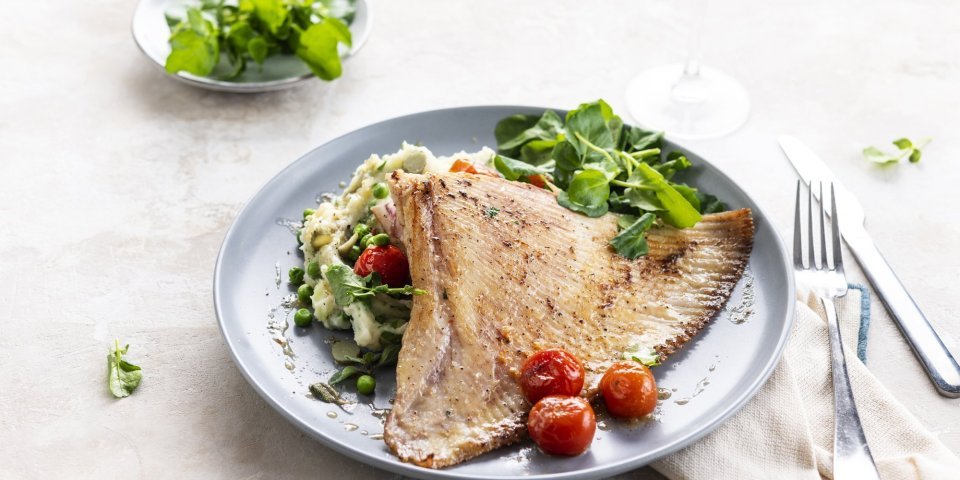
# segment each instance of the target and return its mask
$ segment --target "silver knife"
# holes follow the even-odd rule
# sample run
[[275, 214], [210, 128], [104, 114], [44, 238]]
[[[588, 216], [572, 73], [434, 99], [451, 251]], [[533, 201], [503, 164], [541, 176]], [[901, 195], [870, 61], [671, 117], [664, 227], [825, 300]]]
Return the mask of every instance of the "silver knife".
[[823, 161], [810, 149], [796, 138], [784, 135], [778, 138], [781, 148], [803, 180], [808, 183], [816, 181], [832, 182], [837, 196], [839, 225], [843, 238], [855, 256], [886, 308], [908, 342], [940, 394], [952, 398], [960, 397], [960, 367], [882, 255], [864, 227], [864, 211], [858, 200], [836, 178]]

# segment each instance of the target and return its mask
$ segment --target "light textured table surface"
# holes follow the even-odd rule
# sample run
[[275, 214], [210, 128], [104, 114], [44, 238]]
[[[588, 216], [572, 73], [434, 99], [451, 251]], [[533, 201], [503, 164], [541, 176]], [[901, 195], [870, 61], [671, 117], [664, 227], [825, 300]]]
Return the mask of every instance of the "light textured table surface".
[[[0, 16], [0, 340], [0, 478], [56, 478], [378, 478], [387, 474], [333, 453], [296, 430], [258, 397], [233, 364], [215, 322], [211, 297], [213, 264], [220, 242], [239, 208], [276, 172], [314, 146], [366, 124], [405, 113], [448, 106], [504, 103], [568, 107], [602, 96], [625, 115], [624, 87], [642, 67], [683, 60], [689, 23], [682, 1], [375, 1], [373, 35], [363, 50], [346, 64], [344, 77], [330, 85], [318, 81], [284, 92], [246, 96], [205, 92], [169, 80], [139, 53], [128, 30], [135, 1], [11, 2]], [[705, 30], [705, 62], [737, 76], [748, 88], [754, 108], [748, 126], [727, 138], [688, 144], [725, 170], [775, 216], [782, 235], [790, 234], [794, 175], [773, 141], [778, 133], [792, 132], [818, 150], [866, 206], [869, 230], [955, 355], [960, 354], [960, 303], [956, 281], [960, 273], [960, 187], [960, 4], [952, 0], [738, 1], [710, 2]], [[876, 298], [867, 365], [895, 395], [953, 451], [960, 452], [960, 401], [937, 396]], [[144, 367], [145, 379], [133, 397], [117, 401], [105, 391], [105, 353], [115, 336], [131, 344], [130, 357]], [[859, 149], [903, 136], [934, 136], [922, 162], [881, 169], [862, 160]]]

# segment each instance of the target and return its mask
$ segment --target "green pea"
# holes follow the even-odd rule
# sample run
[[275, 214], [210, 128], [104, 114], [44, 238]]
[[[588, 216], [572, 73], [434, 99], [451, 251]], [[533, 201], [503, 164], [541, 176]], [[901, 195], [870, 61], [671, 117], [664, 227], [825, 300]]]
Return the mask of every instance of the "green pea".
[[312, 278], [316, 280], [320, 279], [322, 275], [320, 266], [317, 261], [310, 261], [307, 265], [306, 271], [308, 275]]
[[297, 295], [300, 302], [305, 305], [311, 305], [311, 299], [314, 290], [313, 287], [308, 284], [301, 284], [297, 291]]
[[307, 208], [303, 210], [303, 219], [305, 220], [309, 217], [313, 215], [316, 212], [314, 211], [316, 210]]
[[382, 199], [386, 198], [389, 194], [389, 190], [387, 186], [381, 182], [377, 182], [372, 188], [372, 193], [375, 199]]
[[348, 256], [350, 260], [355, 262], [359, 257], [362, 253], [362, 249], [359, 246], [356, 245], [352, 246], [348, 253]]
[[370, 233], [370, 228], [365, 224], [359, 222], [354, 229], [354, 233], [360, 238], [362, 238]]
[[310, 325], [312, 321], [313, 315], [309, 310], [305, 308], [300, 308], [294, 315], [294, 321], [297, 327], [306, 327]]
[[362, 236], [359, 242], [361, 247], [365, 249], [369, 244], [370, 239], [374, 236], [373, 235], [368, 233], [368, 234]]
[[374, 393], [376, 384], [374, 377], [367, 375], [361, 375], [357, 380], [357, 389], [358, 393], [365, 395], [370, 395]]
[[383, 246], [390, 244], [390, 238], [388, 234], [382, 233], [371, 237], [368, 242], [370, 245]]
[[304, 275], [304, 269], [297, 267], [292, 267], [288, 273], [289, 283], [295, 285], [299, 285], [303, 283]]

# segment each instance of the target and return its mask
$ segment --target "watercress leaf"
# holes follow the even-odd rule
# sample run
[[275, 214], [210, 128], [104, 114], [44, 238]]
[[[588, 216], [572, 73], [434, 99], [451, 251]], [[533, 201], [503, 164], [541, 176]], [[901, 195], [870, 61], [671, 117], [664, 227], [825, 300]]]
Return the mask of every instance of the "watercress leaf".
[[501, 155], [494, 156], [494, 166], [499, 173], [509, 180], [516, 180], [522, 177], [549, 173], [553, 170], [552, 165], [538, 166], [533, 165]]
[[390, 344], [385, 346], [379, 357], [379, 361], [376, 363], [375, 368], [396, 363], [400, 349], [400, 344]]
[[599, 102], [580, 105], [577, 109], [570, 111], [567, 115], [565, 127], [567, 131], [566, 139], [586, 161], [596, 161], [604, 156], [599, 150], [613, 149], [615, 147], [614, 138], [604, 114], [604, 106]]
[[719, 213], [727, 210], [727, 206], [714, 195], [704, 193], [698, 190], [696, 193], [699, 202], [701, 214]]
[[257, 37], [250, 40], [247, 45], [247, 50], [248, 52], [255, 62], [262, 65], [268, 53], [268, 46], [265, 40], [261, 37]]
[[248, 22], [242, 21], [234, 24], [230, 27], [227, 39], [231, 45], [233, 45], [237, 51], [242, 52], [247, 51], [249, 41], [255, 37], [256, 33]]
[[334, 295], [334, 299], [336, 304], [341, 307], [345, 307], [354, 301], [359, 293], [366, 289], [362, 279], [351, 270], [348, 266], [341, 264], [335, 264], [328, 267], [324, 276], [329, 284]]
[[697, 209], [681, 194], [668, 183], [661, 174], [645, 163], [639, 163], [635, 171], [652, 189], [663, 209], [657, 213], [666, 223], [678, 228], [688, 228], [693, 226], [702, 219]]
[[866, 159], [872, 162], [880, 164], [892, 164], [900, 161], [902, 157], [902, 154], [898, 155], [891, 155], [875, 147], [866, 147], [862, 153]]
[[138, 386], [142, 379], [142, 372], [140, 367], [132, 364], [123, 359], [123, 355], [127, 353], [129, 345], [120, 348], [119, 340], [115, 340], [114, 347], [108, 355], [108, 386], [111, 393], [117, 398], [123, 398], [129, 396]]
[[164, 14], [166, 22], [171, 31], [179, 24], [184, 20], [181, 17], [171, 12], [165, 12]]
[[652, 131], [633, 126], [625, 126], [620, 144], [620, 148], [625, 151], [637, 151], [655, 148], [660, 148], [662, 145], [663, 132]]
[[533, 140], [521, 146], [520, 153], [520, 160], [533, 165], [541, 165], [551, 161], [551, 155], [558, 142], [557, 140]]
[[583, 161], [572, 144], [566, 141], [562, 141], [557, 143], [552, 152], [551, 157], [555, 160], [557, 173], [566, 172], [571, 174], [575, 171], [581, 169], [583, 165]]
[[583, 170], [594, 170], [599, 171], [604, 174], [604, 175], [608, 181], [612, 180], [618, 176], [622, 171], [619, 163], [612, 158], [603, 157], [599, 160], [583, 164]]
[[660, 356], [653, 347], [641, 347], [637, 345], [622, 354], [624, 359], [636, 361], [646, 366], [651, 367], [660, 365], [661, 361]]
[[[664, 208], [656, 195], [655, 191], [650, 189], [632, 188], [627, 188], [624, 192], [624, 201], [633, 207], [646, 212], [654, 212], [663, 210]], [[644, 183], [636, 173], [629, 180], [630, 183]]]
[[271, 33], [276, 35], [284, 24], [287, 19], [288, 9], [284, 4], [283, 0], [250, 0], [253, 8], [254, 15], [261, 20]]
[[627, 214], [623, 214], [618, 216], [617, 223], [619, 230], [623, 230], [627, 228], [635, 223], [639, 217], [635, 215]]
[[188, 20], [179, 24], [174, 30], [169, 40], [171, 47], [171, 52], [166, 59], [165, 66], [166, 71], [171, 74], [183, 71], [200, 76], [209, 75], [219, 61], [219, 44], [216, 30], [212, 23], [202, 17], [198, 9], [192, 8], [187, 10]]
[[669, 184], [682, 195], [697, 211], [701, 211], [700, 199], [697, 194], [698, 190], [685, 184], [673, 183]]
[[556, 136], [563, 132], [563, 125], [559, 116], [553, 110], [547, 110], [538, 120], [535, 124], [521, 131], [510, 138], [505, 138], [503, 142], [498, 141], [498, 149], [507, 154], [514, 154], [525, 144], [533, 140], [556, 140]]
[[913, 143], [907, 138], [901, 138], [891, 142], [901, 150], [913, 149]]
[[361, 369], [351, 365], [352, 366], [347, 366], [337, 372], [330, 378], [329, 383], [331, 385], [335, 385], [363, 372]]
[[920, 161], [922, 153], [920, 149], [913, 149], [910, 154], [909, 157], [909, 161], [912, 163], [916, 163]]
[[672, 178], [677, 171], [683, 170], [691, 167], [692, 164], [689, 161], [684, 155], [679, 152], [674, 151], [669, 154], [666, 161], [661, 163], [654, 163], [650, 165], [663, 175], [668, 180]]
[[599, 217], [606, 213], [609, 207], [608, 202], [610, 191], [609, 181], [603, 172], [591, 169], [581, 171], [574, 175], [567, 190], [562, 192], [558, 196], [558, 203], [569, 209], [583, 213], [590, 217]]
[[313, 24], [300, 34], [296, 43], [295, 54], [303, 60], [317, 77], [326, 80], [331, 80], [339, 77], [342, 72], [342, 66], [338, 48], [339, 43], [351, 46], [351, 35], [346, 25], [340, 20], [333, 18], [326, 18], [321, 23]]
[[533, 115], [516, 114], [501, 119], [494, 128], [494, 135], [498, 145], [498, 151], [508, 155], [516, 153], [507, 151], [503, 146], [506, 142], [511, 142], [538, 123], [540, 117]]
[[614, 237], [610, 241], [611, 245], [617, 253], [630, 259], [635, 259], [647, 254], [649, 250], [645, 237], [645, 233], [654, 223], [656, 216], [650, 213], [645, 213], [626, 228], [622, 230]]

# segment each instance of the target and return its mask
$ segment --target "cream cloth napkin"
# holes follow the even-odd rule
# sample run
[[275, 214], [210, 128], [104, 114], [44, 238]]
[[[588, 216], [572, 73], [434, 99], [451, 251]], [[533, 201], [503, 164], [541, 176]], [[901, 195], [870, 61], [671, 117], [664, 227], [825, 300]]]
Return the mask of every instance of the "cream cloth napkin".
[[[702, 440], [653, 464], [654, 468], [670, 479], [832, 479], [833, 399], [827, 326], [822, 308], [814, 296], [801, 292], [797, 304], [796, 320], [781, 361], [764, 387], [738, 414]], [[890, 394], [857, 357], [855, 349], [860, 315], [860, 291], [852, 289], [838, 304], [849, 375], [866, 436], [883, 480], [912, 479], [960, 479], [960, 459], [941, 443]]]

